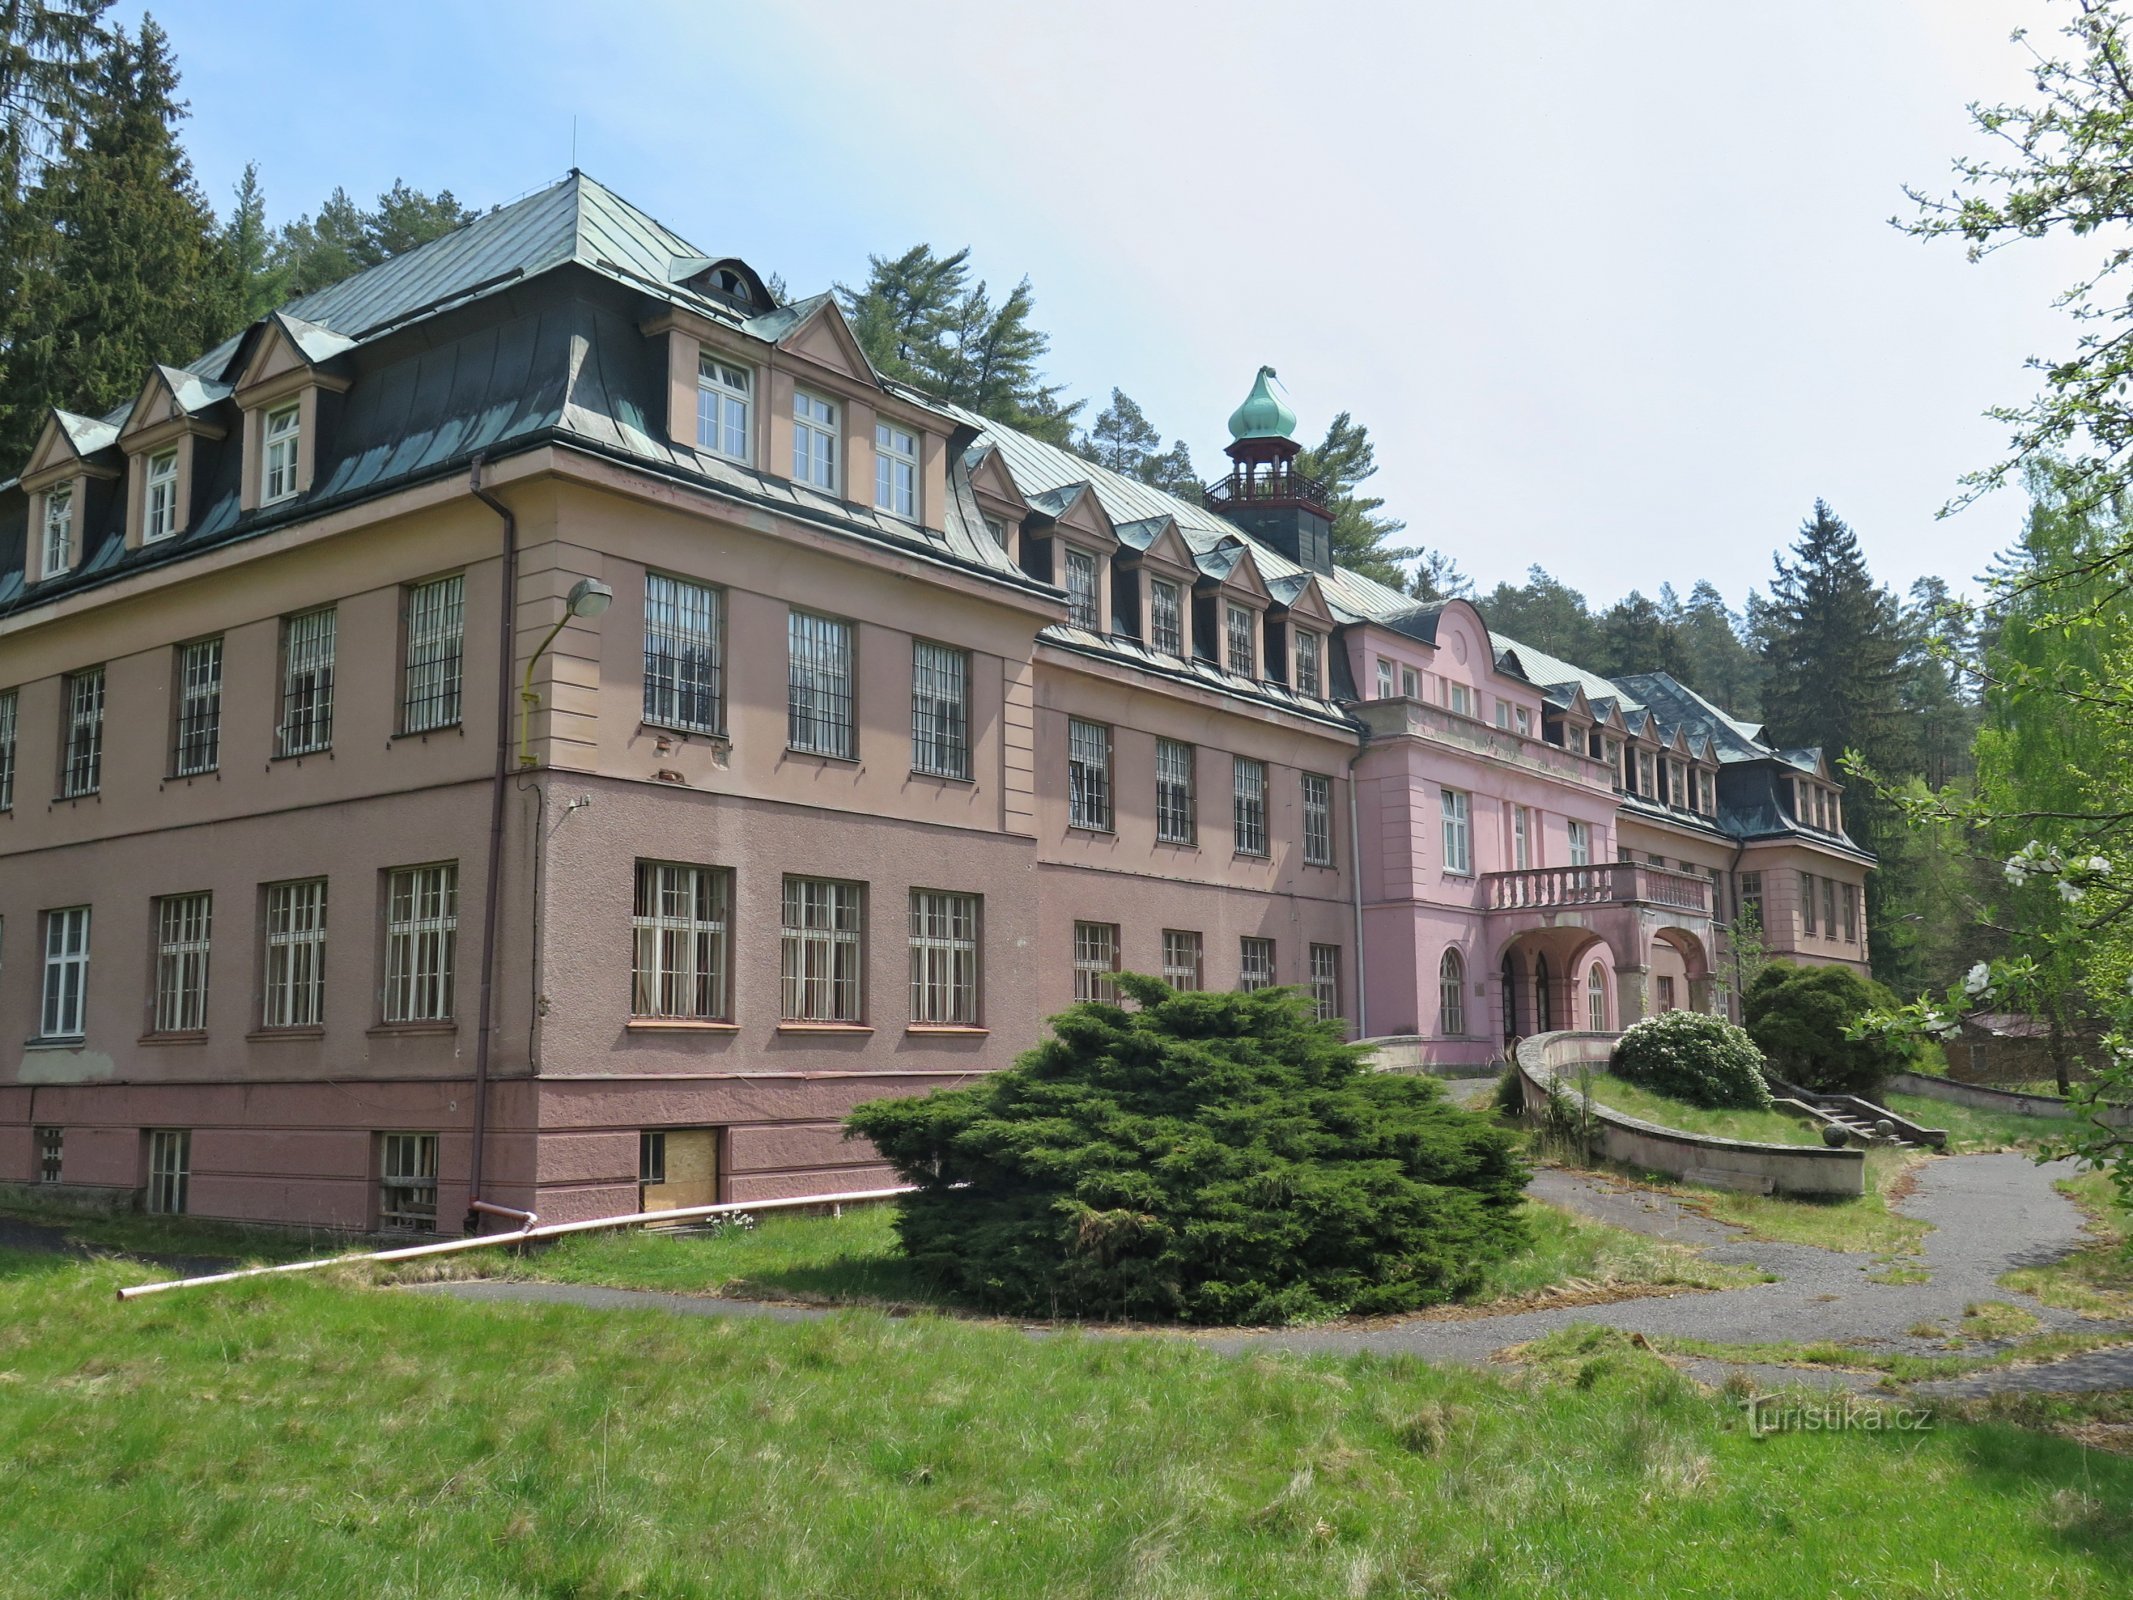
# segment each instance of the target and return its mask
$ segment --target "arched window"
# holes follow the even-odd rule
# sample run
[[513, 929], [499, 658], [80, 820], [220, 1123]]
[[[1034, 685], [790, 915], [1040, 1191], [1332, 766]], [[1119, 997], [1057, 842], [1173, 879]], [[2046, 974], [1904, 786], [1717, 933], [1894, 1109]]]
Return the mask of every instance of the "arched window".
[[1608, 1012], [1606, 978], [1602, 965], [1596, 960], [1589, 969], [1586, 985], [1589, 1030], [1597, 1032], [1607, 1032]]
[[1503, 958], [1500, 972], [1502, 1003], [1502, 1027], [1504, 1043], [1508, 1044], [1518, 1036], [1518, 967], [1515, 957], [1507, 952]]
[[1466, 1031], [1464, 1012], [1464, 987], [1465, 979], [1463, 959], [1456, 948], [1446, 948], [1440, 962], [1440, 1035], [1447, 1037], [1463, 1036]]
[[1534, 974], [1534, 1001], [1535, 1031], [1542, 1033], [1552, 1030], [1552, 999], [1550, 991], [1550, 971], [1549, 966], [1544, 953], [1536, 956]]

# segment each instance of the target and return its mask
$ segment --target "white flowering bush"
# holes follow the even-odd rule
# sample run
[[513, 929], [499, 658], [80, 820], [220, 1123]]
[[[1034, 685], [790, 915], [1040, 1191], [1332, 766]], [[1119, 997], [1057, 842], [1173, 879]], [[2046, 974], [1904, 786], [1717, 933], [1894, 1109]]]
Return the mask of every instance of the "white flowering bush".
[[1613, 1053], [1610, 1069], [1621, 1078], [1660, 1093], [1703, 1107], [1768, 1108], [1773, 1098], [1762, 1075], [1763, 1055], [1745, 1031], [1719, 1016], [1685, 1010], [1670, 1010], [1636, 1023], [1622, 1033]]

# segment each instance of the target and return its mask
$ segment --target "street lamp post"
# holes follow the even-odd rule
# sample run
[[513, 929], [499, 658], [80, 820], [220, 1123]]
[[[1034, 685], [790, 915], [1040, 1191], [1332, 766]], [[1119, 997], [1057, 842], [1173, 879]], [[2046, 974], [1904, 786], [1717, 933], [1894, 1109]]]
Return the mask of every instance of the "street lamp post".
[[599, 617], [608, 609], [614, 597], [610, 586], [595, 579], [580, 579], [568, 592], [565, 614], [551, 629], [527, 662], [520, 697], [518, 760], [521, 769], [537, 764], [530, 750], [530, 716], [540, 705], [540, 696], [532, 686], [535, 667], [568, 622], [574, 619], [590, 620]]

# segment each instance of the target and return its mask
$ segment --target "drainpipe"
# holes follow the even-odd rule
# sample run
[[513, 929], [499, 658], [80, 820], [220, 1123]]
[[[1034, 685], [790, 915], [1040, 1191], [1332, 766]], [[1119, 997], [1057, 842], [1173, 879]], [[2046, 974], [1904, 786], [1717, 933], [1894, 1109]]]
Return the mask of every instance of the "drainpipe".
[[1359, 811], [1356, 790], [1356, 766], [1364, 753], [1365, 745], [1359, 744], [1358, 751], [1349, 759], [1347, 773], [1352, 905], [1355, 947], [1355, 983], [1358, 1015], [1357, 1024], [1359, 1038], [1371, 1037], [1367, 1025], [1367, 968], [1363, 944], [1364, 923], [1359, 840]]
[[503, 568], [501, 590], [496, 720], [497, 749], [493, 776], [483, 918], [482, 960], [474, 1083], [474, 1108], [467, 1211], [462, 1232], [479, 1233], [484, 1214], [505, 1214], [482, 1199], [488, 1118], [488, 1092], [494, 1018], [494, 979], [501, 894], [501, 875], [507, 784], [511, 769], [515, 648], [515, 617], [518, 583], [518, 531], [514, 512], [481, 485], [483, 458], [477, 454], [470, 465], [469, 492], [498, 515], [503, 523]]

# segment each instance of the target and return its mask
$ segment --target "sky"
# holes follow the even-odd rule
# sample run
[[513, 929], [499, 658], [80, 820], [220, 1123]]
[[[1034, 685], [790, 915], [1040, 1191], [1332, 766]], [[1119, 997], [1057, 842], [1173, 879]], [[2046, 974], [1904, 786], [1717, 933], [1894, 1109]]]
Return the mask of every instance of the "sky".
[[366, 199], [398, 179], [484, 207], [545, 185], [575, 163], [709, 252], [738, 255], [803, 294], [864, 275], [867, 255], [970, 245], [975, 270], [1002, 288], [1027, 273], [1052, 347], [1046, 370], [1095, 413], [1117, 385], [1214, 477], [1229, 415], [1262, 362], [1277, 367], [1309, 442], [1344, 408], [1371, 430], [1386, 507], [1486, 589], [1538, 563], [1600, 603], [1709, 577], [1737, 607], [1821, 496], [1857, 530], [1876, 574], [1900, 590], [1925, 573], [1969, 581], [2020, 526], [2017, 491], [1939, 520], [1963, 473], [1997, 460], [2006, 430], [1981, 414], [2033, 392], [2027, 357], [2067, 350], [2072, 330], [2051, 303], [2081, 259], [2053, 240], [1968, 263], [1960, 246], [1902, 236], [1903, 184], [1946, 190], [1953, 156], [1978, 149], [1964, 106], [2025, 92], [2016, 27], [2051, 28], [2064, 0], [1658, 0], [1268, 4], [1258, 0], [733, 4], [720, 0], [619, 4], [165, 0], [152, 11], [172, 37], [192, 114], [185, 136], [203, 187], [221, 209], [247, 161], [258, 161], [272, 221], [312, 210], [337, 184]]

